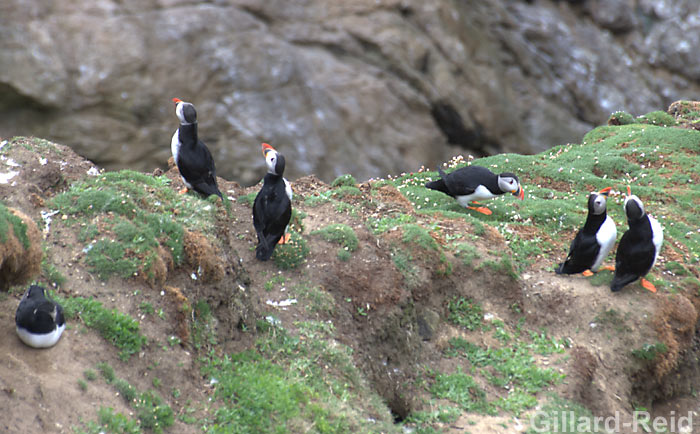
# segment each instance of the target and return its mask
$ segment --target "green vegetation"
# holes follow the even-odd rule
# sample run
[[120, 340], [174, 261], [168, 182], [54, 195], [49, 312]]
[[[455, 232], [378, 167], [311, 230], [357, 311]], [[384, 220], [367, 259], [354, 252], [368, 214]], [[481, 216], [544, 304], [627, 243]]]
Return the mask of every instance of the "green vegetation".
[[[213, 432], [291, 432], [313, 430], [320, 433], [343, 432], [382, 432], [393, 431], [391, 418], [376, 396], [357, 395], [368, 391], [360, 386], [360, 380], [353, 363], [350, 349], [332, 340], [333, 326], [329, 323], [312, 321], [294, 324], [301, 335], [294, 336], [278, 326], [263, 322], [260, 326], [262, 334], [254, 349], [221, 357], [212, 356], [202, 369], [203, 374], [214, 380], [214, 399], [219, 405], [213, 414], [212, 427]], [[373, 420], [358, 416], [369, 411], [375, 415]]]
[[284, 244], [276, 246], [272, 258], [274, 262], [279, 268], [284, 270], [293, 269], [304, 263], [310, 250], [305, 239], [296, 232], [291, 232], [290, 240]]
[[[531, 422], [531, 427], [525, 432], [528, 434], [548, 434], [570, 432], [570, 433], [579, 432], [596, 433], [608, 431], [600, 431], [603, 424], [597, 425], [591, 422], [594, 420], [592, 412], [580, 404], [575, 402], [564, 399], [554, 394], [550, 394], [547, 403], [543, 405], [541, 410], [536, 413]], [[567, 421], [588, 421], [588, 426], [579, 426], [573, 427], [565, 422]], [[562, 415], [567, 414], [567, 420], [563, 421]], [[581, 427], [581, 431], [577, 430]]]
[[607, 122], [608, 125], [625, 125], [635, 123], [637, 122], [634, 117], [630, 114], [624, 111], [617, 111], [612, 113]]
[[472, 412], [488, 414], [496, 414], [496, 410], [491, 403], [486, 402], [486, 394], [482, 388], [476, 383], [472, 376], [466, 374], [459, 370], [455, 373], [451, 374], [437, 374], [433, 383], [430, 388], [430, 392], [436, 397], [442, 399], [446, 399], [459, 405], [462, 410]]
[[404, 243], [408, 243], [426, 250], [439, 250], [440, 248], [437, 242], [424, 227], [416, 224], [406, 224], [402, 226], [403, 235], [402, 239]]
[[205, 350], [210, 351], [218, 342], [215, 330], [215, 320], [211, 311], [211, 308], [205, 299], [199, 299], [195, 304], [193, 310], [193, 320], [191, 323], [191, 342], [194, 348], [199, 351]]
[[[96, 366], [107, 383], [113, 386], [122, 397], [133, 409], [136, 420], [132, 420], [121, 414], [114, 414], [112, 408], [99, 410], [99, 424], [92, 423], [88, 425], [89, 432], [100, 432], [94, 430], [95, 427], [105, 429], [109, 432], [140, 432], [145, 429], [158, 433], [162, 433], [164, 429], [174, 425], [174, 413], [171, 407], [163, 403], [162, 399], [154, 392], [150, 390], [143, 392], [139, 391], [125, 380], [120, 378], [116, 377], [114, 370], [109, 364], [102, 362]], [[129, 431], [122, 430], [127, 428]]]
[[447, 306], [449, 314], [448, 315], [447, 320], [453, 324], [464, 327], [467, 329], [472, 331], [480, 329], [483, 321], [483, 310], [480, 304], [477, 303], [470, 299], [462, 297], [455, 297], [449, 301]]
[[345, 174], [338, 177], [331, 183], [331, 188], [335, 188], [343, 186], [348, 186], [353, 187], [357, 185], [357, 181], [356, 180], [353, 176], [349, 174]]
[[658, 342], [653, 344], [649, 343], [645, 344], [641, 347], [631, 351], [632, 356], [640, 360], [645, 361], [651, 361], [655, 359], [657, 355], [664, 354], [668, 351], [668, 347], [664, 343]]
[[138, 322], [129, 316], [119, 312], [115, 309], [106, 309], [99, 301], [80, 297], [66, 298], [54, 296], [64, 309], [67, 318], [80, 318], [85, 325], [98, 331], [103, 338], [107, 340], [121, 350], [120, 355], [121, 360], [128, 360], [131, 355], [138, 353], [147, 342], [146, 337], [141, 334]]
[[374, 218], [370, 217], [367, 222], [369, 228], [375, 235], [383, 233], [391, 230], [395, 230], [407, 223], [411, 223], [415, 221], [414, 217], [410, 215], [398, 213], [392, 213], [392, 215], [388, 215], [380, 218]]
[[300, 284], [294, 287], [294, 290], [298, 298], [305, 302], [307, 308], [310, 312], [319, 314], [332, 315], [335, 311], [335, 301], [332, 295], [319, 287], [308, 284]]
[[656, 125], [665, 127], [677, 125], [675, 118], [664, 111], [654, 111], [638, 117], [637, 120], [639, 123]]
[[342, 245], [337, 254], [338, 259], [342, 261], [348, 261], [351, 257], [350, 252], [354, 252], [359, 245], [359, 241], [353, 229], [349, 226], [345, 224], [332, 224], [311, 233], [311, 235], [320, 235], [324, 240]]
[[108, 172], [95, 177], [89, 177], [72, 185], [67, 191], [56, 196], [48, 204], [69, 218], [64, 223], [70, 225], [77, 221], [83, 226], [79, 238], [85, 243], [86, 263], [102, 280], [114, 275], [125, 278], [142, 273], [149, 282], [154, 279], [152, 266], [157, 259], [160, 246], [170, 253], [175, 264], [179, 265], [183, 259], [183, 239], [186, 228], [212, 234], [216, 216], [217, 204], [193, 195], [179, 195], [169, 186], [170, 180], [164, 176], [156, 177], [128, 170]]
[[21, 219], [9, 211], [9, 209], [0, 201], [0, 242], [6, 243], [8, 239], [8, 231], [11, 226], [15, 236], [26, 250], [31, 246], [29, 240], [27, 233], [27, 226]]

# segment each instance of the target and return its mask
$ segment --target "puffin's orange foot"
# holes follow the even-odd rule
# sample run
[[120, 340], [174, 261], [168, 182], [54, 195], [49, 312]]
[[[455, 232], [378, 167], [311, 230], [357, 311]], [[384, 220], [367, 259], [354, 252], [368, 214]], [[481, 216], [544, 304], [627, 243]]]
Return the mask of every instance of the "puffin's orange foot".
[[615, 267], [613, 266], [607, 265], [609, 266], [602, 266], [601, 269], [612, 271], [615, 271]]
[[641, 281], [641, 285], [646, 289], [652, 292], [652, 293], [656, 293], [657, 291], [656, 287], [649, 281], [644, 278], [642, 278]]
[[486, 207], [475, 207], [469, 206], [466, 208], [476, 211], [485, 215], [491, 215], [492, 213], [492, 211]]
[[187, 187], [185, 187], [177, 192], [179, 193], [177, 194], [185, 194], [189, 191]]
[[278, 244], [284, 244], [288, 243], [291, 237], [291, 235], [290, 233], [286, 233], [279, 239]]
[[594, 275], [594, 273], [589, 269], [587, 270], [586, 270], [582, 272], [583, 276], [589, 277]]

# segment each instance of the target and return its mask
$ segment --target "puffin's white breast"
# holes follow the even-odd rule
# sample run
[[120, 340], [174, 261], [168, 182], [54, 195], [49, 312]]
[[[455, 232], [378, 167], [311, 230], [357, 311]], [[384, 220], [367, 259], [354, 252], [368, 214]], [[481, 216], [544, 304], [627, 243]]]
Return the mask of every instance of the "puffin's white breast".
[[19, 337], [23, 342], [29, 346], [36, 348], [47, 348], [56, 344], [65, 328], [65, 324], [57, 327], [51, 332], [44, 334], [39, 334], [31, 333], [24, 328], [17, 326], [16, 330]]
[[468, 195], [455, 196], [457, 201], [461, 206], [466, 207], [470, 205], [470, 202], [480, 200], [484, 200], [491, 199], [497, 195], [494, 194], [483, 185], [479, 185], [474, 192]]
[[596, 240], [600, 247], [600, 249], [594, 263], [591, 268], [591, 271], [596, 272], [613, 247], [617, 236], [617, 232], [615, 224], [609, 215], [608, 215], [596, 234]]

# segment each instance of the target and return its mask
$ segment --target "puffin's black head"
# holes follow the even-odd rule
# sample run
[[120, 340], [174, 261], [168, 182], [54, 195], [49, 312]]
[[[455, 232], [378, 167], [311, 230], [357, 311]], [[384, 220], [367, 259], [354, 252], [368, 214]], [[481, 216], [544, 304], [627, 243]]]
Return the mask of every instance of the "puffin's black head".
[[606, 212], [606, 198], [610, 191], [612, 187], [607, 187], [597, 192], [592, 192], [589, 197], [588, 204], [588, 209], [589, 213], [594, 215], [598, 215], [602, 214]]
[[515, 196], [522, 200], [524, 199], [524, 191], [521, 186], [518, 177], [514, 174], [509, 172], [505, 172], [498, 175], [498, 185], [502, 192], [510, 192]]
[[625, 211], [628, 221], [632, 222], [640, 219], [645, 216], [645, 212], [644, 207], [640, 199], [636, 195], [632, 195], [630, 187], [628, 185], [628, 195], [625, 200], [624, 205]]
[[268, 169], [268, 173], [275, 175], [282, 176], [285, 168], [285, 159], [283, 155], [278, 152], [272, 147], [266, 143], [262, 143], [262, 151], [265, 158]]
[[181, 124], [192, 124], [197, 122], [197, 116], [196, 111], [193, 104], [183, 101], [178, 98], [173, 98], [176, 108], [176, 114]]
[[25, 298], [41, 300], [46, 298], [45, 295], [45, 289], [42, 287], [35, 285], [31, 285], [25, 294]]

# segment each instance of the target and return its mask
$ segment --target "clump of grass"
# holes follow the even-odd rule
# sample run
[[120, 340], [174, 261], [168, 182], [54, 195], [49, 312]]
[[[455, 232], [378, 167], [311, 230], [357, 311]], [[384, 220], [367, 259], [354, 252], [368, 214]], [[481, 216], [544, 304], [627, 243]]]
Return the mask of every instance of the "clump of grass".
[[627, 112], [623, 111], [617, 111], [612, 113], [608, 119], [607, 124], [610, 125], [625, 125], [635, 123], [637, 122], [633, 116]]
[[430, 387], [430, 392], [438, 398], [449, 400], [459, 405], [462, 409], [466, 411], [492, 415], [497, 413], [493, 405], [487, 402], [485, 392], [476, 382], [472, 376], [465, 374], [460, 370], [451, 374], [446, 374], [440, 373], [436, 375], [434, 383]]
[[147, 338], [140, 333], [139, 323], [128, 315], [119, 312], [115, 309], [106, 309], [99, 301], [80, 297], [62, 298], [56, 297], [64, 309], [65, 315], [70, 318], [79, 318], [89, 327], [98, 331], [100, 335], [121, 350], [120, 355], [121, 360], [128, 360], [131, 355], [138, 353], [147, 342]]
[[11, 213], [7, 207], [0, 201], [0, 242], [6, 243], [8, 239], [8, 230], [12, 228], [14, 235], [21, 243], [25, 250], [30, 248], [30, 242], [27, 233], [27, 226], [22, 219]]
[[[526, 432], [526, 434], [535, 434], [540, 433], [549, 434], [563, 432], [567, 429], [562, 425], [562, 415], [567, 414], [567, 420], [576, 421], [584, 420], [589, 421], [593, 421], [593, 416], [592, 412], [579, 403], [561, 398], [557, 395], [552, 393], [549, 397], [547, 403], [542, 406], [541, 410], [536, 413], [531, 420], [531, 425]], [[591, 423], [588, 427], [591, 433], [608, 433], [606, 429], [600, 430], [601, 426]], [[563, 427], [564, 431], [560, 431]]]
[[297, 268], [299, 266], [304, 263], [310, 251], [306, 241], [303, 237], [296, 232], [291, 232], [290, 240], [284, 244], [276, 246], [272, 258], [275, 264], [281, 269], [285, 270]]
[[360, 196], [362, 193], [360, 189], [354, 186], [342, 185], [338, 187], [333, 189], [332, 189], [330, 193], [331, 197], [341, 199], [345, 198], [349, 196]]
[[656, 125], [665, 127], [672, 126], [677, 124], [675, 118], [664, 111], [654, 111], [638, 117], [637, 120], [639, 123]]
[[658, 342], [653, 344], [648, 343], [639, 348], [635, 349], [631, 351], [632, 356], [640, 360], [645, 361], [651, 361], [655, 359], [658, 354], [664, 354], [668, 351], [668, 347], [664, 343]]
[[213, 348], [218, 343], [215, 331], [214, 320], [211, 310], [211, 308], [205, 299], [198, 299], [193, 308], [194, 319], [191, 323], [191, 327], [192, 331], [191, 336], [191, 341], [193, 346], [196, 350], [209, 349]]
[[50, 262], [47, 256], [47, 252], [45, 250], [41, 265], [43, 275], [47, 281], [55, 287], [59, 287], [63, 285], [66, 281], [66, 277]]
[[468, 298], [462, 297], [455, 297], [448, 301], [448, 321], [456, 325], [464, 327], [472, 331], [481, 328], [483, 317], [483, 310], [480, 304]]
[[480, 264], [480, 269], [484, 267], [488, 268], [496, 274], [505, 275], [514, 280], [519, 280], [519, 275], [516, 270], [510, 257], [506, 254], [504, 254], [499, 261], [493, 260], [486, 260]]
[[466, 266], [470, 266], [477, 257], [479, 256], [476, 247], [472, 244], [464, 242], [460, 242], [454, 244], [454, 255], [462, 260], [462, 263]]
[[331, 242], [341, 245], [346, 251], [353, 252], [359, 247], [359, 241], [354, 231], [350, 226], [340, 223], [342, 224], [332, 224], [324, 227], [324, 228], [311, 232], [311, 235], [318, 235], [325, 240]]
[[418, 283], [419, 270], [413, 263], [413, 258], [410, 252], [408, 251], [396, 248], [392, 248], [391, 255], [392, 260], [397, 268], [401, 273], [408, 287], [411, 288], [415, 287]]
[[374, 234], [380, 234], [391, 230], [395, 230], [407, 223], [411, 223], [415, 221], [415, 217], [407, 214], [399, 213], [393, 215], [389, 215], [384, 217], [378, 218], [368, 217], [367, 224]]
[[331, 315], [335, 310], [335, 301], [332, 295], [318, 287], [307, 284], [298, 284], [294, 289], [298, 297], [308, 303], [307, 307], [311, 312]]
[[354, 187], [358, 184], [356, 180], [353, 176], [349, 174], [345, 174], [338, 177], [331, 183], [331, 187], [334, 188], [344, 186], [349, 186]]
[[255, 199], [259, 191], [255, 191], [248, 194], [239, 196], [237, 199], [237, 202], [248, 206], [251, 207], [253, 206]]
[[332, 189], [324, 192], [308, 196], [305, 197], [304, 202], [305, 205], [311, 207], [315, 207], [331, 201], [331, 195]]
[[[134, 409], [137, 421], [131, 421], [139, 433], [143, 429], [147, 429], [157, 433], [162, 433], [164, 429], [174, 425], [174, 413], [171, 407], [163, 403], [162, 399], [155, 392], [151, 391], [140, 392], [133, 386], [125, 380], [116, 376], [113, 368], [105, 362], [102, 362], [97, 364], [97, 369], [101, 372], [107, 383], [113, 386], [126, 402]], [[100, 424], [104, 426], [109, 423], [100, 416]]]
[[439, 246], [437, 242], [424, 227], [416, 224], [406, 224], [402, 226], [403, 235], [402, 239], [404, 243], [409, 243], [427, 250], [439, 250]]

